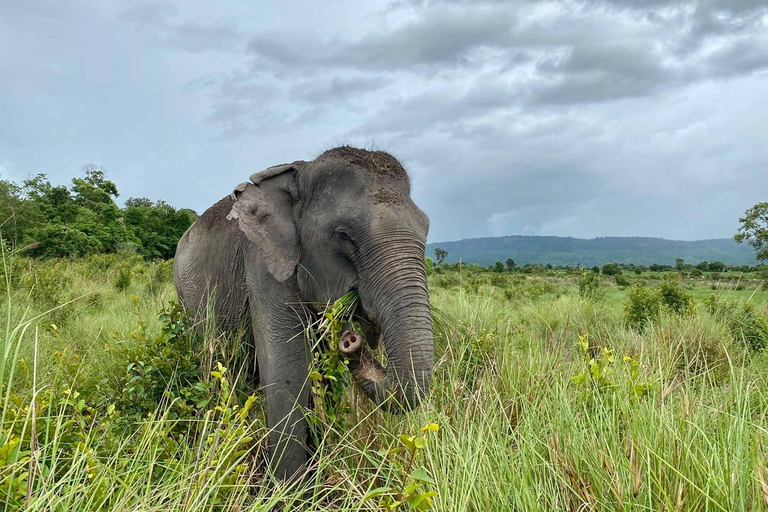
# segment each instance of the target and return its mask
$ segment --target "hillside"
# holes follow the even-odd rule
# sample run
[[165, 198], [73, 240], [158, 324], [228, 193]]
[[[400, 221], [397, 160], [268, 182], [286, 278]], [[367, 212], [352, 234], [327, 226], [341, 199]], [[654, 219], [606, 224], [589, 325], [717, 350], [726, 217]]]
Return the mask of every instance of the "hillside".
[[730, 239], [718, 239], [691, 241], [681, 241], [642, 237], [606, 237], [591, 239], [549, 236], [503, 236], [460, 240], [456, 241], [432, 243], [427, 245], [427, 255], [434, 258], [434, 250], [438, 247], [448, 252], [447, 262], [457, 262], [460, 257], [463, 261], [486, 265], [512, 258], [519, 265], [530, 263], [550, 263], [554, 265], [580, 265], [585, 266], [602, 265], [609, 262], [644, 265], [656, 263], [674, 265], [677, 258], [682, 258], [689, 263], [697, 263], [703, 261], [721, 261], [730, 265], [753, 265], [757, 263], [753, 249], [745, 244], [741, 246]]

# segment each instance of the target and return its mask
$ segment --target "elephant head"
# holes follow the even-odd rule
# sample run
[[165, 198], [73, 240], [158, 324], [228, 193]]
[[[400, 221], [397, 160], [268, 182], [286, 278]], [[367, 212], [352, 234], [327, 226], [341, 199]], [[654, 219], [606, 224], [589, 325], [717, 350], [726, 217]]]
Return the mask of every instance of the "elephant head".
[[417, 406], [428, 389], [433, 365], [432, 326], [424, 258], [429, 219], [411, 200], [409, 177], [396, 159], [385, 152], [363, 150], [344, 146], [327, 151], [313, 161], [276, 166], [251, 176], [250, 182], [239, 186], [233, 194], [235, 200], [229, 218], [237, 219], [239, 227], [260, 250], [267, 268], [274, 279], [283, 282], [294, 279], [301, 297], [308, 302], [323, 303], [334, 300], [354, 289], [360, 298], [359, 316], [368, 320], [366, 336], [374, 347], [380, 337], [386, 348], [386, 369], [358, 343], [349, 344], [349, 335], [345, 339], [353, 373], [359, 385], [374, 402], [393, 412]]

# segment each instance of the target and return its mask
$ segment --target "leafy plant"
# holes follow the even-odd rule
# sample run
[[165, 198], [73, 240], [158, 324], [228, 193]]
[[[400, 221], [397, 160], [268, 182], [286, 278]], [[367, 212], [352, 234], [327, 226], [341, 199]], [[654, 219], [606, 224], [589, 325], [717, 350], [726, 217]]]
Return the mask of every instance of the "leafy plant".
[[383, 459], [382, 463], [395, 475], [395, 483], [378, 487], [367, 492], [362, 502], [376, 500], [378, 505], [382, 510], [391, 511], [402, 509], [423, 511], [432, 509], [434, 505], [433, 498], [439, 494], [434, 488], [437, 484], [427, 470], [416, 464], [420, 454], [427, 445], [429, 433], [440, 431], [437, 423], [429, 423], [420, 429], [420, 433], [414, 436], [405, 434], [399, 435], [397, 445], [378, 452]]
[[[590, 345], [587, 333], [579, 336], [577, 348], [584, 365], [583, 372], [574, 375], [571, 379], [576, 386], [582, 389], [585, 394], [596, 392], [615, 391], [620, 388], [622, 384], [617, 374], [618, 370], [612, 350], [604, 347], [599, 357], [591, 354], [596, 351]], [[630, 397], [642, 397], [651, 390], [651, 384], [640, 381], [640, 366], [638, 361], [629, 356], [624, 356], [623, 361], [628, 367], [624, 384]]]
[[310, 422], [317, 427], [324, 425], [337, 425], [344, 420], [350, 411], [350, 405], [344, 394], [351, 381], [351, 376], [347, 364], [338, 347], [342, 328], [351, 323], [358, 299], [357, 294], [352, 290], [327, 307], [319, 324], [314, 328], [310, 325], [309, 334], [313, 344], [312, 348], [313, 360], [309, 377], [312, 382], [311, 389], [315, 415], [310, 417]]
[[600, 286], [600, 278], [598, 273], [593, 272], [589, 272], [581, 267], [578, 281], [579, 295], [583, 298], [593, 300], [601, 300], [604, 296], [604, 292]]
[[628, 324], [634, 328], [641, 329], [653, 320], [658, 317], [661, 307], [661, 302], [659, 296], [651, 290], [638, 284], [631, 286], [627, 294], [627, 300], [624, 306], [625, 314]]

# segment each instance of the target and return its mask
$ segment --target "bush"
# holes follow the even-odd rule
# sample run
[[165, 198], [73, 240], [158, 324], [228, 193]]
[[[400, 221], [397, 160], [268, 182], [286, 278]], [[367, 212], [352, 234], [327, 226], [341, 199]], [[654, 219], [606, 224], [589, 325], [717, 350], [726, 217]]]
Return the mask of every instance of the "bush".
[[724, 300], [712, 293], [704, 302], [709, 312], [726, 324], [734, 339], [741, 341], [751, 350], [759, 350], [768, 346], [768, 316], [758, 308], [753, 301], [735, 302]]
[[[455, 273], [451, 272], [440, 275], [436, 280], [436, 286], [443, 288], [450, 288], [455, 287], [460, 285], [460, 281], [459, 276]], [[438, 270], [439, 266], [435, 269]]]
[[639, 285], [633, 285], [630, 289], [627, 295], [627, 301], [624, 306], [627, 323], [634, 328], [641, 329], [658, 317], [661, 306], [661, 301], [659, 295], [651, 290]]
[[664, 279], [660, 285], [658, 291], [661, 304], [667, 309], [677, 314], [690, 314], [694, 312], [695, 302], [693, 296], [684, 291], [676, 277], [671, 276]]
[[601, 300], [604, 296], [604, 292], [600, 287], [600, 279], [599, 275], [593, 272], [587, 272], [586, 270], [582, 269], [578, 280], [579, 294], [582, 298], [593, 300]]
[[119, 291], [125, 291], [130, 287], [132, 278], [131, 273], [131, 267], [122, 266], [118, 271], [117, 275], [114, 282], [115, 288]]
[[628, 278], [622, 275], [616, 275], [614, 278], [617, 285], [621, 287], [625, 287], [630, 285], [630, 282]]
[[498, 274], [494, 274], [490, 280], [490, 285], [500, 288], [505, 289], [508, 287], [509, 283], [505, 276]]
[[161, 261], [163, 260], [154, 262], [148, 267], [147, 272], [148, 281], [147, 288], [151, 295], [156, 296], [159, 294], [165, 284], [172, 282], [173, 278], [172, 272], [173, 264], [173, 260]]
[[617, 264], [613, 263], [608, 263], [603, 266], [602, 271], [603, 275], [611, 276], [620, 275], [622, 274], [622, 271]]

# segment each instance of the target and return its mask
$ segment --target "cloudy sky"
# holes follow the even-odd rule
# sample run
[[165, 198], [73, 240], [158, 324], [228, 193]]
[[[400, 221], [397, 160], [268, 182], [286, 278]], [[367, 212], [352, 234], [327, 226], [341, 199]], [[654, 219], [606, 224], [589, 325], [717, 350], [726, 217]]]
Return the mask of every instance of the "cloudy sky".
[[513, 234], [540, 234], [585, 237], [620, 235], [694, 239], [732, 236], [745, 209], [768, 198], [768, 9], [764, 0], [397, 1], [303, 1], [257, 2], [242, 0], [157, 2], [56, 0], [1, 0], [0, 5], [0, 178], [20, 181], [30, 174], [47, 173], [53, 182], [66, 183], [88, 162], [106, 166], [122, 197], [143, 196], [202, 211], [258, 169], [283, 162], [310, 158], [339, 142], [384, 147], [400, 158], [413, 175], [413, 197], [431, 219], [430, 241]]

